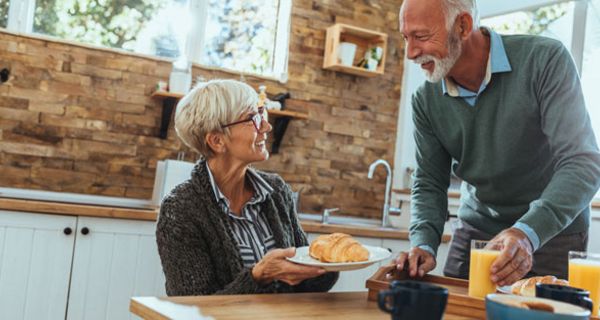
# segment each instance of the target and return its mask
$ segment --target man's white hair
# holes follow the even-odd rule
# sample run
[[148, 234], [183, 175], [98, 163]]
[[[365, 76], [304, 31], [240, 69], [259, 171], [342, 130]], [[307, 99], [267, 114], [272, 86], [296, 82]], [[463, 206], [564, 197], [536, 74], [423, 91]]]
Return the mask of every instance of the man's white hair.
[[257, 108], [258, 95], [254, 89], [245, 83], [233, 80], [218, 79], [199, 84], [184, 97], [180, 101], [176, 107], [175, 122], [175, 128], [178, 135], [185, 144], [207, 158], [214, 157], [214, 153], [204, 140], [207, 134], [213, 132], [222, 132], [229, 134], [228, 128], [223, 129], [222, 126], [237, 120], [245, 113]]
[[463, 12], [467, 12], [472, 16], [473, 20], [473, 28], [477, 29], [479, 25], [479, 16], [476, 3], [476, 0], [441, 0], [443, 10], [445, 15], [446, 25], [447, 30], [450, 31], [453, 26], [455, 21], [459, 14]]

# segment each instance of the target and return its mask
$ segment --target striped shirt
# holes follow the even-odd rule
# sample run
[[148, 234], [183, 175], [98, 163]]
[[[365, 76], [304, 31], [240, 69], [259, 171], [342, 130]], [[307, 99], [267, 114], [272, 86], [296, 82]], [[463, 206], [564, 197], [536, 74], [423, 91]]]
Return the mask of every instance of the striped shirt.
[[246, 172], [246, 177], [254, 189], [254, 193], [250, 200], [242, 207], [242, 215], [238, 216], [230, 210], [230, 205], [229, 201], [222, 193], [216, 184], [214, 178], [210, 169], [206, 163], [208, 174], [216, 199], [224, 213], [228, 214], [230, 224], [239, 249], [244, 267], [251, 267], [259, 261], [270, 250], [276, 248], [275, 241], [273, 237], [273, 233], [264, 215], [260, 210], [260, 204], [266, 200], [267, 195], [273, 192], [273, 188], [250, 167]]

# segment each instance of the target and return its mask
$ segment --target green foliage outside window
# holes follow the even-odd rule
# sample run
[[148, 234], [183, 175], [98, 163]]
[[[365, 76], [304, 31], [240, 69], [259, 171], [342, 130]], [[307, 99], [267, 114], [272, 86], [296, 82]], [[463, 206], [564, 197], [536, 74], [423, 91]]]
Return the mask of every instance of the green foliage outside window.
[[9, 0], [0, 0], [0, 27], [5, 28], [6, 28], [8, 19]]
[[242, 0], [209, 0], [209, 11], [207, 27], [205, 50], [202, 60], [204, 64], [242, 71], [263, 74], [272, 72], [278, 9], [279, 1], [263, 0], [246, 1]]
[[522, 34], [539, 35], [546, 31], [551, 24], [568, 13], [570, 3], [562, 3], [554, 5], [539, 8], [535, 10], [531, 11], [513, 13], [502, 16], [502, 23], [494, 23], [495, 19], [484, 20], [483, 25], [489, 26], [495, 31], [502, 34]]
[[55, 36], [66, 39], [116, 48], [130, 49], [134, 44], [140, 31], [156, 12], [166, 5], [169, 0], [37, 0], [35, 10], [33, 32]]

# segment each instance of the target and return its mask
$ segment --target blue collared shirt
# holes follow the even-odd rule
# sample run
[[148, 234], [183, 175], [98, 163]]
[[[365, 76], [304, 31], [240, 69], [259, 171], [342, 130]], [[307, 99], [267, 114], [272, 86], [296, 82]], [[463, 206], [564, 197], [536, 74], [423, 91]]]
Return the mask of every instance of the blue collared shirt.
[[[486, 88], [492, 79], [492, 75], [496, 73], [508, 72], [512, 71], [501, 36], [495, 32], [485, 27], [481, 27], [481, 31], [490, 37], [490, 50], [486, 70], [486, 74], [484, 80], [480, 86], [478, 92], [473, 92], [461, 86], [449, 78], [442, 79], [442, 86], [443, 94], [450, 96], [464, 99], [469, 105], [474, 106], [478, 97]], [[517, 222], [511, 227], [521, 230], [528, 238], [532, 245], [534, 251], [538, 249], [540, 244], [539, 235], [528, 225], [521, 222]], [[423, 244], [420, 248], [425, 250], [435, 256], [435, 251], [429, 246]]]
[[490, 36], [490, 49], [486, 71], [486, 75], [477, 92], [473, 92], [459, 85], [449, 78], [444, 78], [442, 81], [442, 86], [443, 94], [453, 97], [462, 97], [469, 105], [474, 106], [477, 98], [485, 89], [491, 80], [492, 74], [512, 71], [502, 40], [500, 35], [482, 26], [481, 31]]

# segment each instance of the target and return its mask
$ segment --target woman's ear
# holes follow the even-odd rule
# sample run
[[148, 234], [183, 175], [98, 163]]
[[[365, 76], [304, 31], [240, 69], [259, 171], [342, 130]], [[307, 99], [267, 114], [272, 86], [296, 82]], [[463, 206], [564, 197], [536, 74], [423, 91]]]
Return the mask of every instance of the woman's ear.
[[216, 154], [221, 154], [226, 152], [225, 136], [223, 133], [213, 132], [207, 134], [205, 139], [207, 144], [212, 151]]

